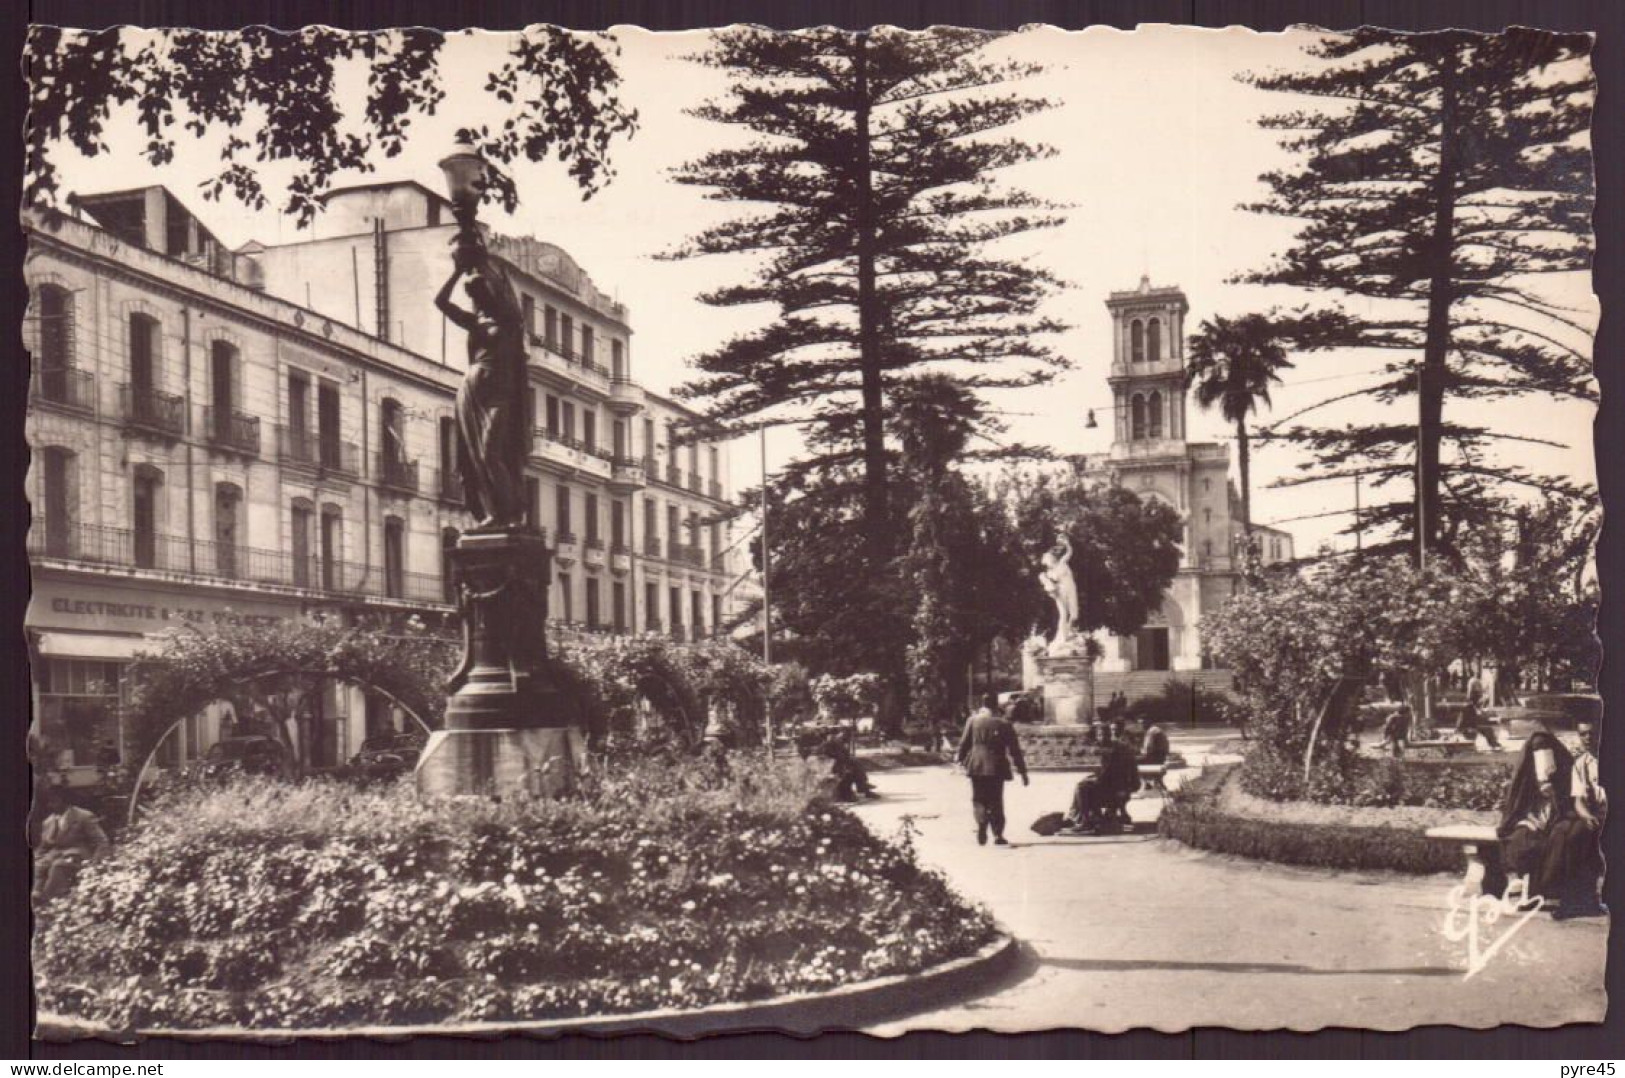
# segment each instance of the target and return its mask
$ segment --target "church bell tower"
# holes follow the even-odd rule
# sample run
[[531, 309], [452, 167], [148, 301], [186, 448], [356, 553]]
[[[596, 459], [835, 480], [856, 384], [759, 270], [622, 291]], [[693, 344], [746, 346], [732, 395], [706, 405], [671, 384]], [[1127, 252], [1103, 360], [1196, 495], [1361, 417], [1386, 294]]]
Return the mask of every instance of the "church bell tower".
[[1182, 454], [1186, 435], [1185, 396], [1184, 317], [1189, 307], [1185, 295], [1179, 287], [1153, 287], [1148, 277], [1142, 277], [1138, 289], [1111, 293], [1106, 303], [1113, 320], [1113, 357], [1109, 382], [1113, 392], [1115, 421], [1112, 455], [1113, 460]]

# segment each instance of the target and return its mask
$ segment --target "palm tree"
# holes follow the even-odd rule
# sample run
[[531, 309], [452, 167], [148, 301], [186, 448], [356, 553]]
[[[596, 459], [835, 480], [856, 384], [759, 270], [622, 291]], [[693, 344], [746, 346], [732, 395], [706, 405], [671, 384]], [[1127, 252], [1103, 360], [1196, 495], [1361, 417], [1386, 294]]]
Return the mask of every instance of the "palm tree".
[[1235, 318], [1218, 317], [1204, 321], [1188, 343], [1187, 385], [1194, 388], [1197, 403], [1206, 410], [1217, 404], [1224, 418], [1236, 425], [1243, 529], [1250, 546], [1252, 528], [1250, 505], [1250, 447], [1246, 421], [1260, 403], [1270, 405], [1270, 383], [1280, 383], [1279, 372], [1294, 366], [1286, 357], [1283, 334], [1273, 321], [1261, 314], [1250, 314]]

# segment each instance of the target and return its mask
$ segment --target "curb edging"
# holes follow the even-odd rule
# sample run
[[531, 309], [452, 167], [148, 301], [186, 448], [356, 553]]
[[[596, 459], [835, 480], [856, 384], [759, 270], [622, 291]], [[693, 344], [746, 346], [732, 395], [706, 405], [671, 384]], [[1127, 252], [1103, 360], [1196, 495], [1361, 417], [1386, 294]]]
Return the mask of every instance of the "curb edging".
[[917, 1012], [947, 998], [962, 996], [996, 979], [1013, 967], [1020, 955], [1018, 940], [1000, 927], [995, 938], [972, 955], [948, 961], [918, 973], [893, 975], [838, 987], [827, 992], [810, 992], [691, 1010], [670, 1009], [601, 1016], [522, 1022], [468, 1022], [428, 1025], [256, 1030], [233, 1027], [210, 1027], [190, 1030], [158, 1028], [121, 1032], [47, 1012], [37, 1013], [33, 1039], [54, 1042], [93, 1038], [133, 1043], [144, 1038], [274, 1043], [307, 1040], [366, 1038], [390, 1041], [429, 1036], [492, 1037], [515, 1035], [546, 1038], [571, 1033], [657, 1033], [685, 1040], [719, 1032], [737, 1033], [767, 1030], [808, 1036], [825, 1030], [859, 1028], [902, 1013]]

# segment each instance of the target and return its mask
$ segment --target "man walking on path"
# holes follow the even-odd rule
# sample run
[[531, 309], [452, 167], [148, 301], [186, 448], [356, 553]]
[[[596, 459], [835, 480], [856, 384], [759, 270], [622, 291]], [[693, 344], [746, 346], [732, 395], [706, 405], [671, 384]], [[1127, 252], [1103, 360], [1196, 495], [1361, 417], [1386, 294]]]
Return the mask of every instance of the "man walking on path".
[[1004, 784], [1012, 779], [1012, 764], [1025, 786], [1029, 782], [1025, 763], [1014, 727], [998, 711], [997, 698], [990, 693], [982, 697], [982, 708], [969, 717], [960, 741], [957, 757], [971, 781], [978, 844], [985, 845], [990, 826], [996, 845], [1009, 845], [1005, 839]]

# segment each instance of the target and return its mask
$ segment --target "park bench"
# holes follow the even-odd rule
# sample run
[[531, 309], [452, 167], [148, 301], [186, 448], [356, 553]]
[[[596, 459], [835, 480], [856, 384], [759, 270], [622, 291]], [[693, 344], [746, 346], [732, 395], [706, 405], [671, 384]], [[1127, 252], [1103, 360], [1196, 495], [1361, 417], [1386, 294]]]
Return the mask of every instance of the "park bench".
[[1468, 895], [1485, 894], [1500, 895], [1505, 891], [1506, 879], [1501, 860], [1500, 840], [1494, 827], [1483, 825], [1450, 825], [1427, 829], [1425, 833], [1427, 838], [1458, 844], [1463, 851], [1466, 867], [1464, 882]]
[[1165, 764], [1142, 764], [1137, 767], [1140, 783], [1140, 790], [1165, 797], [1169, 794], [1165, 784], [1165, 779], [1169, 765]]

